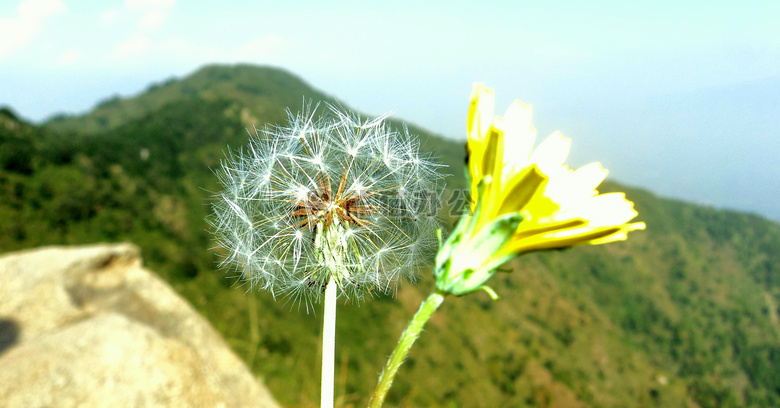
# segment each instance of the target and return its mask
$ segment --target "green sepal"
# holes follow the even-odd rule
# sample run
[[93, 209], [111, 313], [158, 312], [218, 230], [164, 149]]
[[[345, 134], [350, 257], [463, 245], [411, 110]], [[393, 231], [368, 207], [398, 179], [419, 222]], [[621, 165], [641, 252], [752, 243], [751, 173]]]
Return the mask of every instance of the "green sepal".
[[491, 288], [485, 285], [483, 285], [476, 288], [482, 290], [488, 293], [488, 294], [492, 299], [494, 301], [498, 301], [500, 298], [498, 294]]
[[[463, 215], [454, 232], [442, 246], [436, 260], [436, 268], [434, 272], [437, 287], [440, 291], [459, 296], [479, 290], [485, 290], [483, 285], [495, 272], [499, 266], [514, 257], [514, 255], [504, 256], [497, 258], [493, 258], [513, 237], [518, 225], [524, 219], [520, 213], [510, 213], [499, 217], [480, 229], [474, 237], [469, 234], [473, 225], [474, 217]], [[496, 294], [490, 290], [491, 297]]]

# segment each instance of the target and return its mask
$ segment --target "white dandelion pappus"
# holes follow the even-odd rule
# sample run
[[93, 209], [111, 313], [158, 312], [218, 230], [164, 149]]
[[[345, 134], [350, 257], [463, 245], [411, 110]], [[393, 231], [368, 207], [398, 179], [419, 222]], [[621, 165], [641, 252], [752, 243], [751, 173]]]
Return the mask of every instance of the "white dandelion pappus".
[[250, 284], [304, 303], [306, 307], [321, 300], [324, 288], [331, 277], [337, 285], [340, 295], [359, 299], [371, 291], [387, 293], [394, 291], [400, 278], [414, 280], [418, 270], [431, 258], [436, 247], [435, 230], [439, 227], [435, 215], [442, 184], [437, 165], [419, 154], [419, 143], [406, 131], [393, 131], [383, 117], [362, 121], [331, 106], [328, 114], [315, 118], [316, 106], [309, 114], [289, 115], [289, 126], [256, 130], [247, 149], [229, 155], [218, 172], [224, 190], [217, 198], [210, 222], [220, 246], [228, 251], [221, 265], [236, 268]]

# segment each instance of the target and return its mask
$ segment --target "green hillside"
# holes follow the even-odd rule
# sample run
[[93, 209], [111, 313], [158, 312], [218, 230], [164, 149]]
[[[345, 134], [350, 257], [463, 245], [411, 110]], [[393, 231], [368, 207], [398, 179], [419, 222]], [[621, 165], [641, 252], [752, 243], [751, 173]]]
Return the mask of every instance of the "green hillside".
[[[511, 263], [513, 272], [496, 276], [491, 285], [503, 298], [495, 303], [483, 294], [447, 299], [425, 330], [391, 390], [387, 406], [498, 407], [780, 407], [780, 225], [754, 215], [716, 209], [660, 198], [646, 191], [608, 183], [601, 189], [627, 191], [649, 229], [632, 234], [628, 242], [525, 256]], [[135, 98], [109, 100], [84, 116], [56, 118], [41, 128], [21, 122], [9, 109], [0, 109], [0, 248], [3, 252], [42, 245], [130, 241], [140, 245], [149, 268], [159, 273], [209, 319], [285, 407], [314, 407], [319, 399], [319, 319], [260, 292], [248, 292], [215, 268], [216, 255], [204, 220], [209, 211], [209, 196], [219, 188], [212, 172], [227, 148], [245, 145], [248, 126], [281, 123], [287, 107], [296, 112], [306, 100], [336, 102], [283, 70], [246, 66], [208, 66], [188, 77], [153, 86]], [[395, 298], [384, 296], [359, 304], [340, 305], [337, 327], [337, 396], [340, 406], [365, 406], [385, 359], [405, 325], [433, 284], [423, 276], [418, 286], [405, 285]], [[410, 131], [420, 136], [424, 147], [448, 163], [449, 186], [463, 187], [463, 146], [410, 126]]]

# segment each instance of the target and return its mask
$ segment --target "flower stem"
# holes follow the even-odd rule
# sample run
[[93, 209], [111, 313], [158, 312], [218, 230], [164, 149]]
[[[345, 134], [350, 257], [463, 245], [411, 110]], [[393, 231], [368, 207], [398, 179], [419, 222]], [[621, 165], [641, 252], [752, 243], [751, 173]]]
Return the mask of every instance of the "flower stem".
[[403, 333], [396, 347], [387, 362], [380, 376], [379, 382], [369, 403], [369, 408], [378, 408], [382, 406], [396, 374], [401, 365], [404, 361], [416, 339], [417, 339], [424, 325], [443, 302], [445, 293], [435, 290], [422, 304]]
[[321, 408], [333, 408], [334, 400], [334, 381], [335, 339], [336, 306], [337, 292], [337, 287], [332, 276], [326, 286], [325, 295], [323, 322], [322, 361], [321, 392]]

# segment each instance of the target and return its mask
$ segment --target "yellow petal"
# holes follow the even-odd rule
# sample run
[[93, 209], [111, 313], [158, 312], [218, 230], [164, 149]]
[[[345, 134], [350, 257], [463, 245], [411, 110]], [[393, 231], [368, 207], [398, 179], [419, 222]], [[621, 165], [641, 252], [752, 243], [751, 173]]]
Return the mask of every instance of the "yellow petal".
[[620, 231], [612, 235], [603, 238], [591, 240], [588, 244], [595, 245], [599, 245], [608, 243], [618, 241], [626, 240], [628, 232], [638, 230], [643, 230], [646, 228], [646, 224], [643, 222], [638, 222], [625, 225]]
[[512, 246], [508, 246], [505, 251], [518, 254], [534, 251], [543, 250], [565, 248], [589, 242], [593, 240], [604, 239], [620, 233], [622, 229], [620, 226], [610, 226], [608, 227], [593, 228], [585, 227], [575, 228], [568, 230], [562, 230], [547, 234], [536, 235], [532, 237], [515, 241]]
[[492, 126], [488, 131], [487, 136], [487, 140], [483, 160], [478, 164], [482, 175], [478, 188], [476, 197], [472, 190], [472, 200], [481, 200], [481, 207], [475, 228], [479, 228], [488, 222], [496, 213], [501, 204], [500, 195], [502, 187], [502, 178], [504, 139], [504, 133]]
[[537, 194], [527, 203], [522, 211], [524, 218], [521, 228], [535, 228], [541, 223], [559, 213], [561, 207], [556, 201], [547, 196], [546, 187], [542, 194]]
[[519, 173], [515, 174], [512, 179], [507, 182], [499, 198], [500, 204], [496, 217], [509, 212], [520, 212], [544, 186], [548, 179], [540, 172], [536, 166], [531, 165]]
[[516, 100], [507, 111], [501, 124], [505, 134], [505, 149], [504, 153], [505, 171], [508, 174], [517, 173], [524, 167], [528, 165], [531, 151], [536, 140], [537, 133], [532, 123], [532, 105], [524, 104]]
[[492, 125], [494, 110], [494, 98], [493, 91], [487, 88], [482, 83], [476, 83], [473, 87], [469, 112], [467, 122], [468, 139], [467, 142], [467, 163], [471, 186], [472, 203], [471, 208], [473, 213], [478, 197], [478, 186], [483, 176], [484, 176], [482, 163], [487, 145], [486, 137], [488, 132]]
[[535, 228], [527, 228], [521, 229], [519, 228], [515, 235], [516, 242], [536, 235], [545, 234], [559, 230], [575, 228], [586, 224], [587, 222], [581, 219], [572, 219], [556, 222], [552, 222], [543, 224]]
[[472, 90], [471, 101], [467, 122], [468, 135], [469, 139], [481, 140], [486, 134], [492, 123], [494, 115], [494, 93], [492, 89], [488, 89], [483, 83], [475, 83]]
[[492, 126], [487, 133], [484, 155], [480, 163], [478, 163], [483, 178], [487, 178], [487, 182], [494, 186], [500, 183], [503, 164], [504, 137], [504, 133]]
[[578, 188], [595, 192], [596, 188], [601, 184], [608, 174], [608, 170], [604, 169], [600, 162], [594, 162], [581, 167], [574, 171], [572, 183], [578, 186]]
[[620, 225], [625, 223], [636, 217], [639, 214], [634, 210], [632, 202], [628, 201], [623, 193], [610, 193], [596, 196], [584, 201], [573, 211], [577, 216], [588, 220], [591, 225], [599, 226], [616, 225]]
[[531, 155], [531, 161], [537, 164], [544, 173], [550, 173], [563, 166], [564, 162], [568, 155], [571, 144], [571, 139], [564, 138], [560, 132], [556, 132], [549, 136], [535, 149]]

